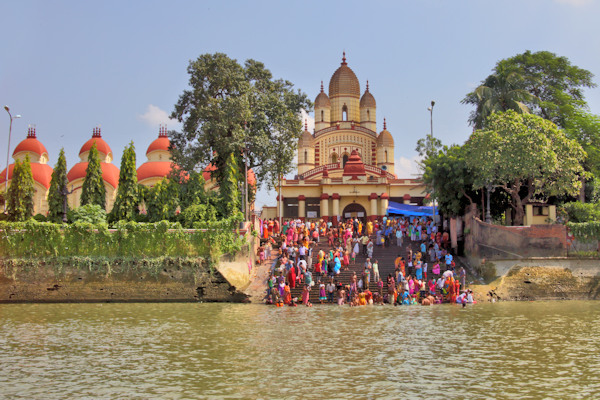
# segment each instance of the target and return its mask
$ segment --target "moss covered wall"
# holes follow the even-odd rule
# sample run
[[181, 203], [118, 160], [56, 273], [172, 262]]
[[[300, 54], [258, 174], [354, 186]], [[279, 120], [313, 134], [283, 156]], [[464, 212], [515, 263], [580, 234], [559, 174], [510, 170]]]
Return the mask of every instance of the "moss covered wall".
[[246, 301], [246, 296], [228, 282], [219, 271], [208, 266], [203, 258], [153, 258], [131, 259], [79, 258], [50, 259], [42, 261], [33, 259], [0, 259], [0, 302], [165, 302], [173, 301], [240, 302]]

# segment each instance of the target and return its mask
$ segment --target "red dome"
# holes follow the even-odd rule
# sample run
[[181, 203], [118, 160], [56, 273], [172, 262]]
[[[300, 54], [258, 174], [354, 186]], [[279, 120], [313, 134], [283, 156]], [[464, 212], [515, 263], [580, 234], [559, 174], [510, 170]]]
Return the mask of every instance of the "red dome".
[[94, 128], [92, 138], [85, 143], [80, 150], [79, 155], [90, 150], [94, 143], [96, 143], [97, 150], [102, 153], [106, 155], [113, 154], [111, 149], [106, 142], [102, 139], [101, 135], [101, 131], [99, 127]]
[[33, 137], [28, 137], [19, 143], [13, 152], [13, 156], [21, 152], [31, 152], [36, 154], [40, 156], [44, 154], [48, 155], [48, 153], [44, 145], [40, 141]]
[[[51, 178], [53, 170], [49, 165], [45, 164], [35, 163], [31, 163], [31, 168], [34, 181], [42, 185], [47, 189], [50, 187]], [[8, 177], [9, 181], [12, 179], [14, 166], [16, 164], [10, 164]], [[4, 184], [6, 175], [6, 169], [4, 169], [1, 174], [0, 179], [0, 184]]]
[[141, 165], [137, 170], [138, 183], [146, 179], [156, 177], [165, 177], [171, 172], [172, 168], [172, 163], [169, 161], [158, 161], [154, 162], [147, 162]]
[[169, 151], [169, 149], [170, 141], [168, 137], [160, 137], [156, 139], [149, 145], [149, 146], [147, 150], [146, 155], [150, 153], [151, 152], [159, 150], [164, 151]]
[[[101, 162], [102, 176], [104, 181], [110, 184], [113, 188], [117, 188], [119, 179], [119, 170], [114, 164]], [[81, 162], [74, 165], [68, 173], [67, 176], [68, 181], [71, 182], [77, 179], [81, 179], [85, 178], [88, 164], [87, 162]]]

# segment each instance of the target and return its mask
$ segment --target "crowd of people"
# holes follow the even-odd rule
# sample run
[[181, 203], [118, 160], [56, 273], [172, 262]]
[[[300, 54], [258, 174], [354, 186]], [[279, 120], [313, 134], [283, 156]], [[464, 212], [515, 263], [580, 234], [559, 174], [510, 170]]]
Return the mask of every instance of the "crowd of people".
[[[335, 227], [330, 221], [309, 222], [305, 223], [299, 220], [286, 220], [280, 230], [278, 220], [266, 220], [262, 222], [261, 236], [266, 244], [259, 249], [258, 259], [262, 261], [272, 250], [273, 243], [279, 243], [278, 259], [267, 282], [266, 303], [280, 306], [296, 306], [300, 304], [311, 307], [311, 293], [317, 292], [319, 302], [355, 306], [377, 304], [412, 305], [416, 304], [427, 305], [446, 303], [457, 303], [465, 305], [474, 302], [472, 291], [466, 288], [466, 271], [462, 268], [456, 269], [454, 258], [448, 250], [449, 244], [448, 232], [439, 232], [429, 217], [385, 217], [380, 221], [369, 221], [365, 224], [357, 218], [347, 220]], [[394, 272], [385, 277], [380, 276], [379, 261], [373, 256], [380, 252], [379, 247], [398, 246], [398, 255], [394, 262]], [[339, 274], [350, 269], [350, 264], [353, 268], [348, 282], [342, 283]], [[300, 297], [293, 297], [291, 291], [297, 287], [302, 289]], [[366, 258], [359, 267], [356, 260], [359, 254]], [[316, 247], [317, 242], [327, 245]], [[410, 245], [402, 246], [408, 241]]]

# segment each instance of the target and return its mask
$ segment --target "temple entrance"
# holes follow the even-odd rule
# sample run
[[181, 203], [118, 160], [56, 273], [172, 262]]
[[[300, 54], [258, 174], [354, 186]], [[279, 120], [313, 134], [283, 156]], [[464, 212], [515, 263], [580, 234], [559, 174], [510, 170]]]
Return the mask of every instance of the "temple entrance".
[[343, 221], [345, 221], [351, 218], [357, 218], [366, 224], [366, 217], [367, 217], [365, 208], [361, 205], [357, 203], [351, 203], [345, 207], [341, 216]]

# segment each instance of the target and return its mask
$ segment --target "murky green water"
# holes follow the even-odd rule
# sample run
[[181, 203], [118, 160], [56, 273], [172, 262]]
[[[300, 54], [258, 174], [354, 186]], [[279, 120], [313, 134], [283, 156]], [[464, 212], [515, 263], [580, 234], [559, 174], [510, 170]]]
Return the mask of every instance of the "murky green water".
[[166, 399], [229, 398], [290, 398], [323, 399], [354, 398], [477, 399], [500, 398], [529, 399], [600, 398], [600, 302], [555, 302], [479, 304], [465, 309], [448, 305], [429, 307], [350, 307], [278, 308], [255, 305], [219, 304], [92, 304], [0, 305], [0, 399], [148, 398]]

